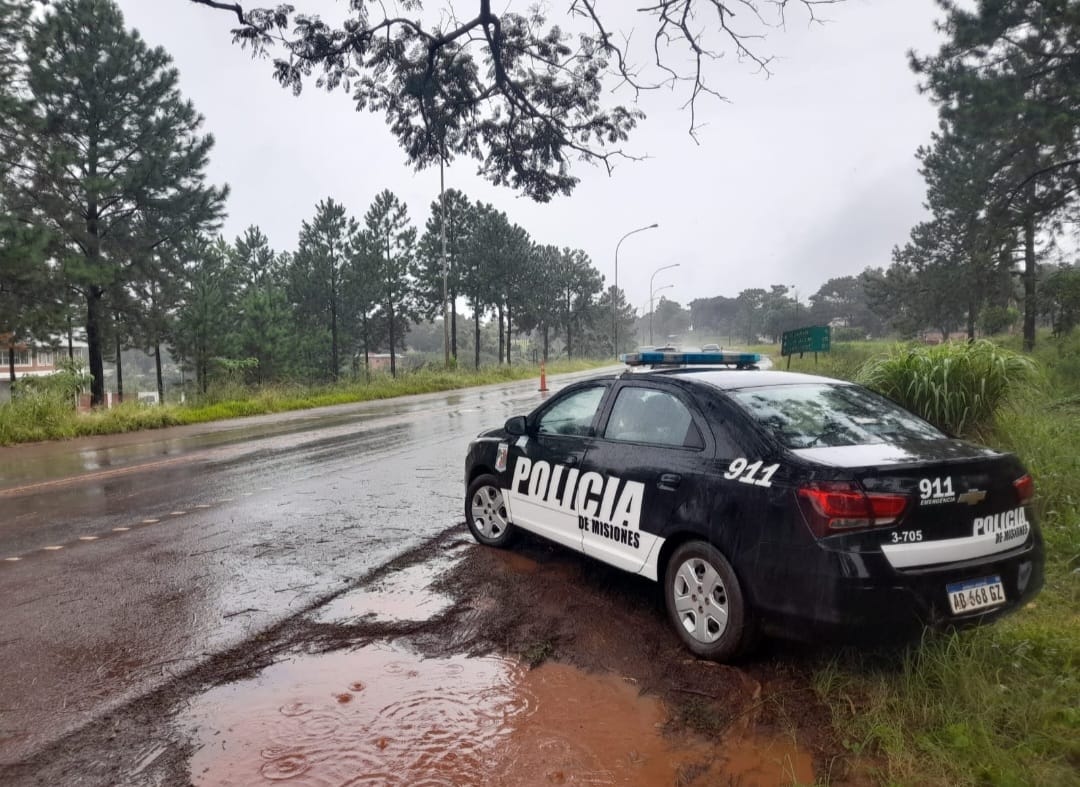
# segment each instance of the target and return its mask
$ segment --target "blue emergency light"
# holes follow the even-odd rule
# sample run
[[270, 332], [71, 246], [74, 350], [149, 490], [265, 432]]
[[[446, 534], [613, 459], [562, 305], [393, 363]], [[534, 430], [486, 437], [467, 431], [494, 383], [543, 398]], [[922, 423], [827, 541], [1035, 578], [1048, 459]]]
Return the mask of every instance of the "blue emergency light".
[[740, 367], [747, 367], [758, 363], [761, 359], [761, 355], [756, 353], [718, 352], [685, 352], [648, 351], [623, 354], [619, 356], [620, 360], [629, 366], [654, 365], [677, 365], [681, 366], [698, 365], [724, 365]]

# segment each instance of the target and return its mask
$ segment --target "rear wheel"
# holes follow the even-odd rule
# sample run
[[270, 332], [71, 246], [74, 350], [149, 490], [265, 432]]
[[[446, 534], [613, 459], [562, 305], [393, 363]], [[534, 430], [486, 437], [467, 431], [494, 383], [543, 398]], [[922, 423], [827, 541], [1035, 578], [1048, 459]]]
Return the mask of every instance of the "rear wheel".
[[667, 611], [677, 633], [689, 649], [699, 656], [720, 661], [732, 659], [746, 652], [753, 643], [753, 632], [740, 583], [728, 561], [718, 549], [703, 541], [690, 541], [678, 547], [668, 560], [664, 580]]
[[476, 540], [483, 545], [502, 548], [509, 545], [515, 535], [515, 531], [508, 518], [504, 495], [494, 475], [485, 474], [477, 477], [470, 485], [467, 492], [465, 510], [468, 527]]

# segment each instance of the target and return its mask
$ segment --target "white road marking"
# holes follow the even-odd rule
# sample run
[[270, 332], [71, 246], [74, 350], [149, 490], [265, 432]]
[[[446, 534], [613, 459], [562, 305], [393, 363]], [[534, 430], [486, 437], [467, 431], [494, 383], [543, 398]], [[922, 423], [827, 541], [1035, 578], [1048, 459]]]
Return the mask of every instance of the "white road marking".
[[181, 516], [186, 514], [188, 512], [184, 511], [174, 511], [170, 512], [171, 517], [172, 516]]
[[244, 492], [243, 491], [242, 496], [246, 497], [251, 496], [255, 493], [252, 492]]
[[113, 532], [126, 532], [130, 530], [130, 528], [128, 527], [114, 527], [116, 528], [112, 528]]
[[157, 519], [144, 519], [141, 524], [154, 524], [159, 522], [161, 520]]
[[196, 504], [193, 508], [200, 509], [207, 509], [211, 507], [209, 504]]
[[61, 545], [54, 545], [50, 546], [47, 546], [42, 549], [49, 551], [54, 551], [61, 550], [65, 547]]
[[98, 536], [83, 536], [78, 538], [81, 541], [86, 541], [88, 542], [98, 540]]
[[4, 561], [11, 562], [16, 562], [21, 560], [23, 558], [19, 557], [7, 557]]

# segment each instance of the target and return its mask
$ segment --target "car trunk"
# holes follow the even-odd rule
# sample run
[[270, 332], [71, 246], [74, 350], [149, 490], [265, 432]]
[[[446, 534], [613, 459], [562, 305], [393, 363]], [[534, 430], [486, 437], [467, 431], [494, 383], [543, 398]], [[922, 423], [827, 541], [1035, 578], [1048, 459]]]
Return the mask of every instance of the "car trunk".
[[985, 556], [1020, 546], [1027, 540], [1031, 519], [1015, 483], [1026, 474], [1016, 457], [958, 440], [946, 440], [901, 444], [879, 444], [799, 449], [792, 452], [798, 457], [834, 468], [857, 481], [867, 493], [900, 494], [908, 498], [906, 509], [894, 524], [856, 533], [833, 536], [825, 540], [842, 540], [834, 548], [856, 547], [863, 550], [878, 544], [897, 569], [922, 567]]

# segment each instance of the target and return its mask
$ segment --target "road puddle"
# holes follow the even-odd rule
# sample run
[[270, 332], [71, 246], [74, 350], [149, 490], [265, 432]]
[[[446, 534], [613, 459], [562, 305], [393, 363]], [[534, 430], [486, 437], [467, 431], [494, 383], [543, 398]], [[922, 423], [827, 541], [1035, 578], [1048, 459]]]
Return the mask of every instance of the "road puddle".
[[464, 557], [464, 548], [459, 547], [436, 559], [420, 563], [392, 572], [382, 579], [360, 589], [343, 594], [320, 609], [313, 619], [321, 623], [347, 623], [360, 619], [380, 623], [429, 620], [450, 608], [454, 602], [450, 597], [431, 589], [432, 582]]
[[191, 760], [191, 776], [196, 785], [252, 785], [270, 780], [322, 787], [326, 785], [430, 785], [474, 783], [511, 729], [511, 720], [530, 711], [531, 697], [517, 689], [525, 670], [514, 662], [496, 657], [472, 659], [463, 656], [425, 661], [406, 651], [380, 644], [353, 651], [299, 657], [271, 666], [256, 678], [211, 690], [196, 703], [190, 715], [200, 747]]
[[767, 787], [771, 785], [807, 785], [815, 783], [812, 757], [809, 753], [801, 750], [790, 739], [746, 738], [733, 741], [720, 751], [719, 760], [702, 778], [701, 784], [729, 784], [741, 787]]
[[563, 664], [548, 663], [530, 672], [517, 662], [499, 657], [426, 659], [384, 643], [352, 651], [299, 657], [274, 665], [253, 679], [213, 689], [195, 702], [182, 721], [193, 729], [197, 749], [191, 760], [191, 780], [197, 785], [248, 785], [278, 782], [315, 787], [394, 787], [398, 785], [698, 785], [774, 785], [813, 782], [810, 756], [780, 742], [745, 740], [723, 747], [696, 737], [670, 737], [662, 732], [668, 716], [663, 703], [616, 675], [592, 675]]
[[529, 574], [535, 574], [539, 569], [539, 564], [534, 560], [522, 554], [511, 551], [495, 552], [495, 559], [501, 561], [510, 570], [518, 573]]

